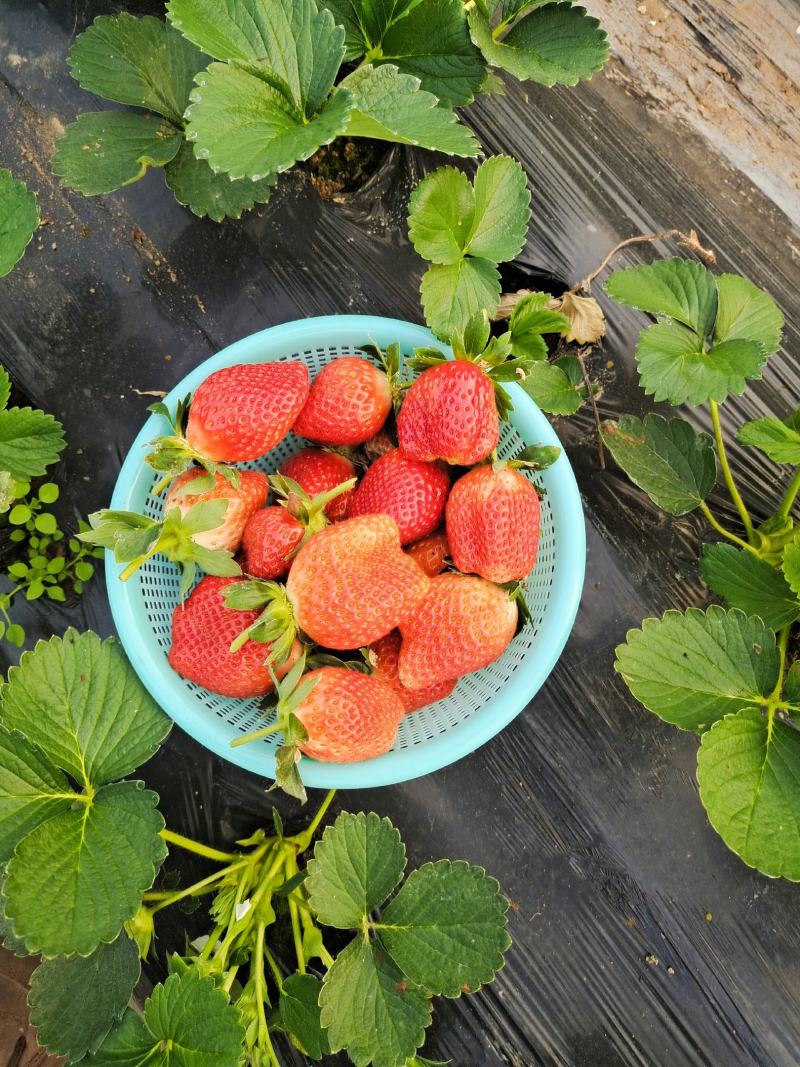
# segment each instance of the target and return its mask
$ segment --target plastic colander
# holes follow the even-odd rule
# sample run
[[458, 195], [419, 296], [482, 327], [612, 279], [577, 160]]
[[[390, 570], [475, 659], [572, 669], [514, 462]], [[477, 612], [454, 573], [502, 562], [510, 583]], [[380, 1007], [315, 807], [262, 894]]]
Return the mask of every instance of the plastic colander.
[[[497, 662], [460, 680], [450, 697], [404, 717], [393, 750], [380, 757], [354, 764], [330, 764], [303, 757], [299, 769], [306, 786], [328, 788], [366, 788], [396, 783], [436, 771], [476, 749], [506, 726], [533, 698], [556, 663], [572, 627], [581, 594], [585, 561], [585, 531], [580, 494], [570, 465], [564, 453], [547, 471], [531, 476], [543, 490], [538, 560], [525, 590], [531, 618]], [[132, 665], [154, 698], [183, 730], [214, 753], [262, 776], [274, 778], [274, 755], [281, 738], [274, 736], [233, 749], [230, 741], [266, 722], [257, 701], [221, 697], [183, 679], [171, 669], [166, 656], [171, 644], [171, 620], [179, 589], [177, 567], [158, 556], [151, 559], [127, 582], [119, 581], [120, 566], [106, 553], [106, 573], [111, 608], [119, 636]], [[306, 319], [269, 328], [234, 343], [196, 367], [164, 400], [170, 409], [213, 372], [236, 363], [303, 359], [312, 377], [329, 361], [370, 341], [383, 348], [398, 341], [405, 354], [420, 346], [442, 346], [425, 327], [393, 319], [368, 316], [333, 316]], [[164, 501], [151, 493], [157, 476], [144, 461], [146, 445], [166, 429], [162, 419], [151, 415], [134, 442], [120, 471], [110, 507], [160, 517]], [[547, 419], [519, 386], [508, 386], [514, 405], [510, 423], [503, 425], [498, 453], [508, 458], [530, 443], [559, 444]], [[273, 473], [282, 461], [305, 444], [290, 434], [274, 451], [249, 466]]]

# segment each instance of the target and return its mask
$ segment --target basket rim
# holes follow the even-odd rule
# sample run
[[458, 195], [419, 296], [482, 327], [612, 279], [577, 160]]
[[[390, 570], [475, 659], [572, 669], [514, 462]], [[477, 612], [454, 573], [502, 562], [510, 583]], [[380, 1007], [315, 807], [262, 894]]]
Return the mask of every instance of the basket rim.
[[[515, 406], [511, 421], [524, 436], [562, 447], [561, 457], [544, 474], [557, 532], [556, 563], [548, 605], [538, 632], [538, 653], [534, 662], [515, 672], [500, 692], [486, 702], [480, 711], [436, 738], [359, 763], [332, 764], [301, 757], [300, 769], [305, 785], [312, 788], [370, 788], [399, 783], [432, 773], [468, 755], [496, 735], [528, 705], [552, 671], [571, 632], [583, 589], [586, 551], [584, 514], [579, 489], [566, 453], [548, 419], [518, 385], [508, 385]], [[106, 584], [112, 615], [121, 643], [135, 671], [156, 702], [189, 736], [220, 757], [261, 776], [274, 779], [273, 749], [256, 743], [231, 749], [229, 743], [237, 731], [217, 714], [204, 715], [196, 700], [188, 701], [183, 679], [174, 672], [150, 633], [136, 625], [134, 608], [142, 599], [138, 573], [125, 584], [118, 579], [122, 568], [107, 550], [105, 562]], [[254, 362], [336, 344], [356, 346], [371, 340], [382, 347], [398, 339], [403, 349], [433, 345], [450, 352], [426, 327], [394, 318], [366, 315], [329, 315], [296, 320], [261, 330], [235, 341], [203, 361], [179, 381], [162, 401], [170, 408], [213, 372], [236, 362]], [[162, 429], [160, 416], [150, 415], [133, 441], [121, 466], [109, 507], [130, 510], [141, 479], [152, 474], [143, 462], [144, 448]], [[331, 334], [348, 335], [348, 340], [333, 340]], [[268, 356], [261, 349], [266, 346], [273, 350]]]

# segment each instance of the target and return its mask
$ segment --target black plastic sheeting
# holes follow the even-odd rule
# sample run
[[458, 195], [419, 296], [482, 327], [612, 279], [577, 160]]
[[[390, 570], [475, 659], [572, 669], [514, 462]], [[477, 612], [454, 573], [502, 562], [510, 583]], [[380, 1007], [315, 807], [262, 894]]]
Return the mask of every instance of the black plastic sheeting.
[[[589, 569], [574, 634], [548, 682], [524, 714], [482, 750], [433, 776], [379, 791], [340, 793], [335, 807], [388, 814], [403, 832], [412, 865], [445, 855], [485, 865], [514, 902], [509, 925], [515, 943], [496, 982], [477, 996], [438, 1003], [425, 1054], [465, 1067], [501, 1064], [581, 1067], [796, 1064], [800, 1045], [800, 961], [796, 887], [759, 877], [725, 849], [703, 816], [694, 777], [695, 740], [660, 723], [636, 705], [612, 671], [613, 648], [644, 615], [704, 600], [695, 565], [701, 527], [693, 518], [667, 523], [618, 471], [599, 468], [589, 411], [556, 424], [578, 475], [586, 509]], [[0, 355], [21, 391], [63, 420], [70, 446], [58, 472], [65, 522], [107, 503], [122, 458], [145, 416], [146, 390], [166, 389], [213, 352], [252, 331], [301, 316], [358, 311], [421, 320], [417, 286], [423, 267], [405, 237], [406, 198], [414, 180], [436, 162], [431, 156], [394, 149], [369, 187], [343, 204], [324, 202], [298, 173], [283, 178], [268, 208], [224, 225], [199, 220], [175, 203], [158, 172], [115, 196], [89, 200], [62, 190], [47, 165], [57, 124], [99, 105], [69, 78], [65, 60], [72, 38], [97, 14], [120, 9], [114, 3], [0, 0], [0, 160], [31, 183], [48, 222], [15, 272], [0, 283]], [[689, 137], [676, 137], [612, 84], [597, 80], [574, 91], [512, 88], [471, 108], [468, 115], [488, 153], [508, 151], [522, 160], [532, 181], [534, 219], [521, 265], [558, 287], [584, 276], [617, 240], [638, 232], [693, 224], [718, 252], [721, 269], [742, 272], [770, 290], [787, 313], [786, 352], [798, 353], [798, 270], [790, 255], [793, 237], [783, 216]], [[224, 847], [270, 818], [264, 782], [207, 753], [177, 729], [143, 772], [172, 828]], [[594, 357], [603, 415], [649, 408], [637, 387], [631, 352], [643, 317], [606, 303], [611, 320], [604, 350]], [[32, 641], [71, 626], [113, 632], [101, 577], [76, 605], [22, 605], [17, 609]], [[783, 354], [773, 359], [764, 382], [724, 410], [732, 423], [798, 403], [795, 365]], [[745, 484], [757, 512], [779, 495], [774, 471], [751, 455]], [[182, 916], [161, 925], [159, 949], [182, 948]], [[167, 864], [187, 878], [196, 871], [190, 859], [173, 853]], [[277, 800], [289, 825], [300, 825], [296, 804]], [[158, 12], [160, 4], [128, 4], [126, 10]]]

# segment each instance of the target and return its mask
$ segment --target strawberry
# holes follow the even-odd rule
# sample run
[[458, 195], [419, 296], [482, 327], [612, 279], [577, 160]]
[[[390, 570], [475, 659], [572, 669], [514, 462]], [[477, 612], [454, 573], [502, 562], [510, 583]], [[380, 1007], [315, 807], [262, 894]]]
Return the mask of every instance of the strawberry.
[[[234, 486], [219, 473], [213, 474], [213, 488], [202, 489], [209, 480], [209, 475], [199, 467], [193, 467], [183, 473], [173, 482], [166, 499], [164, 509], [165, 514], [173, 508], [179, 508], [183, 517], [195, 504], [217, 500], [226, 500], [227, 504], [222, 523], [214, 529], [194, 535], [194, 542], [209, 549], [235, 552], [239, 547], [247, 523], [253, 514], [264, 508], [269, 495], [269, 481], [264, 473], [253, 471], [239, 471], [238, 488]], [[201, 485], [201, 491], [196, 493], [189, 492], [194, 482]]]
[[475, 573], [495, 583], [503, 583], [526, 577], [535, 565], [539, 535], [540, 507], [538, 494], [533, 484], [518, 471], [503, 462], [474, 468], [456, 481], [448, 499], [446, 511], [446, 526], [451, 555], [456, 568], [465, 573]]
[[411, 459], [428, 462], [440, 459], [452, 464], [470, 466], [488, 457], [497, 446], [499, 438], [499, 419], [493, 382], [477, 364], [464, 360], [451, 360], [433, 365], [424, 370], [408, 389], [397, 419], [398, 442], [401, 451]]
[[412, 712], [444, 698], [450, 694], [455, 686], [456, 680], [449, 680], [421, 689], [408, 689], [399, 680], [398, 667], [401, 644], [401, 635], [396, 629], [370, 646], [367, 652], [367, 659], [372, 668], [372, 676], [385, 682], [396, 692], [403, 704], [406, 713]]
[[385, 514], [394, 518], [399, 528], [401, 544], [417, 540], [432, 532], [438, 525], [443, 515], [450, 483], [446, 468], [442, 464], [421, 462], [407, 458], [396, 448], [378, 458], [367, 471], [354, 493], [348, 512], [349, 517], [370, 514]]
[[[338, 453], [322, 449], [306, 448], [288, 458], [279, 468], [279, 472], [299, 485], [311, 497], [329, 490], [355, 477], [355, 469], [351, 461]], [[354, 490], [350, 490], [330, 501], [325, 508], [325, 515], [332, 521], [338, 521], [346, 517], [348, 504]]]
[[440, 530], [405, 547], [406, 553], [412, 557], [429, 577], [433, 577], [443, 571], [446, 565], [446, 560], [450, 553], [447, 535], [444, 530]]
[[294, 426], [294, 433], [318, 443], [338, 446], [362, 444], [380, 431], [392, 407], [391, 389], [387, 375], [368, 361], [358, 356], [344, 356], [333, 360], [322, 369], [313, 381], [307, 401]]
[[419, 689], [457, 678], [488, 665], [502, 654], [514, 636], [518, 617], [517, 604], [507, 591], [483, 578], [447, 573], [431, 578], [429, 592], [412, 617], [399, 624], [402, 637], [398, 671], [402, 684], [409, 688]]
[[[176, 672], [194, 683], [224, 696], [246, 698], [264, 695], [275, 687], [267, 663], [271, 651], [270, 645], [247, 639], [236, 652], [231, 652], [231, 645], [244, 627], [256, 624], [260, 612], [233, 610], [225, 604], [224, 595], [233, 588], [247, 584], [234, 578], [206, 577], [200, 581], [183, 605], [177, 605], [173, 611], [172, 646], [168, 655], [169, 663]], [[296, 640], [288, 657], [276, 672], [279, 677], [289, 671], [302, 650]]]
[[296, 623], [314, 642], [332, 649], [352, 649], [373, 643], [415, 612], [428, 590], [430, 581], [413, 559], [402, 553], [396, 520], [384, 514], [352, 518], [328, 527], [307, 540], [295, 558], [287, 579], [287, 592], [293, 607]]

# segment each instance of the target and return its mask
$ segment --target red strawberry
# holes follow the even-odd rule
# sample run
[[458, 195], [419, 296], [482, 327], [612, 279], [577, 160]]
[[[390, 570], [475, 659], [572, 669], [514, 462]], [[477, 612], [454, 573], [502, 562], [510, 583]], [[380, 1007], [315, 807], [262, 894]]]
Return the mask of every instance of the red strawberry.
[[380, 679], [392, 687], [402, 702], [406, 713], [412, 712], [444, 698], [450, 694], [455, 686], [456, 680], [445, 681], [436, 685], [421, 689], [408, 689], [399, 680], [398, 667], [401, 644], [401, 634], [395, 630], [370, 646], [368, 658], [372, 668], [372, 676]]
[[518, 615], [517, 605], [505, 590], [482, 578], [448, 573], [435, 576], [430, 582], [430, 591], [413, 616], [400, 624], [402, 639], [399, 662], [399, 678], [406, 687], [417, 689], [434, 685], [480, 669], [497, 659], [504, 651], [514, 636]]
[[352, 517], [369, 514], [386, 514], [394, 518], [398, 525], [402, 545], [416, 540], [430, 533], [438, 526], [443, 514], [450, 483], [448, 473], [442, 464], [427, 463], [409, 459], [396, 448], [377, 459], [367, 471], [357, 488], [350, 503], [348, 515]]
[[452, 559], [457, 569], [465, 573], [475, 573], [493, 582], [503, 583], [526, 577], [535, 565], [539, 535], [540, 510], [539, 497], [533, 484], [518, 471], [504, 464], [477, 466], [456, 481], [448, 499], [446, 511], [446, 528]]
[[407, 554], [414, 558], [423, 571], [431, 578], [445, 570], [446, 559], [450, 554], [447, 536], [445, 530], [440, 530], [420, 540], [406, 546], [405, 550]]
[[365, 359], [357, 356], [344, 356], [333, 360], [322, 369], [312, 383], [307, 402], [294, 426], [294, 433], [321, 444], [336, 445], [358, 445], [379, 433], [392, 407], [391, 389], [387, 375]]
[[499, 420], [493, 383], [479, 366], [466, 360], [452, 360], [432, 366], [422, 372], [408, 390], [397, 419], [399, 448], [410, 458], [429, 462], [440, 458], [452, 464], [470, 466], [486, 458], [496, 448], [499, 438]]
[[[345, 456], [323, 449], [306, 448], [288, 458], [279, 468], [279, 472], [301, 486], [310, 497], [329, 490], [355, 477], [356, 473], [353, 464]], [[331, 501], [325, 506], [325, 514], [332, 521], [338, 521], [346, 517], [348, 504], [354, 490], [350, 490]]]
[[239, 487], [235, 487], [220, 474], [215, 474], [213, 488], [192, 495], [184, 491], [185, 487], [199, 478], [208, 479], [206, 471], [197, 467], [192, 467], [177, 477], [171, 487], [165, 502], [164, 514], [177, 506], [184, 516], [192, 506], [200, 502], [223, 499], [228, 501], [222, 524], [214, 529], [193, 535], [195, 542], [209, 549], [223, 549], [234, 553], [239, 547], [246, 524], [252, 515], [265, 506], [269, 495], [269, 481], [264, 473], [253, 471], [239, 471]]
[[429, 589], [430, 581], [413, 559], [402, 552], [396, 520], [384, 514], [352, 518], [328, 527], [307, 540], [295, 558], [287, 582], [287, 592], [294, 609], [296, 624], [314, 641], [330, 649], [353, 649], [375, 642], [413, 614]]
[[[250, 611], [233, 610], [224, 604], [223, 590], [243, 583], [240, 579], [209, 577], [201, 580], [184, 603], [174, 608], [172, 626], [172, 646], [168, 655], [169, 663], [178, 674], [199, 685], [224, 696], [246, 698], [264, 695], [274, 688], [266, 663], [271, 651], [270, 645], [249, 640], [235, 653], [230, 652], [230, 646], [244, 628], [256, 622], [260, 614], [258, 610]], [[288, 660], [275, 673], [281, 678], [298, 658], [301, 650], [299, 642], [295, 642]]]

